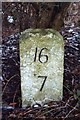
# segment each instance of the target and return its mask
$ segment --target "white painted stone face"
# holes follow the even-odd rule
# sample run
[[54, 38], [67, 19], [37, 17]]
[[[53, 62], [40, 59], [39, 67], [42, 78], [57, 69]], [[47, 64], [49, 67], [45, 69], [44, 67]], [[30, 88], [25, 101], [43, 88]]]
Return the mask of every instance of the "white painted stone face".
[[34, 102], [44, 103], [50, 101], [58, 101], [62, 99], [63, 93], [63, 81], [64, 63], [64, 42], [62, 36], [56, 31], [52, 29], [28, 29], [22, 33], [20, 40], [20, 63], [21, 77], [21, 81], [22, 99], [22, 104], [25, 108], [25, 106]]

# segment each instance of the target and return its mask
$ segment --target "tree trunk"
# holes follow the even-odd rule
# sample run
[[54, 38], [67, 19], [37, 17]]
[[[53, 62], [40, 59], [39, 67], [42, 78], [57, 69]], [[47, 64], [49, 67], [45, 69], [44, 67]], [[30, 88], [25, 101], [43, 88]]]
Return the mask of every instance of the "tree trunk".
[[[8, 29], [8, 32], [5, 34], [11, 34], [15, 32], [20, 32], [28, 28], [55, 28], [56, 30], [60, 30], [61, 28], [64, 24], [64, 22], [63, 21], [67, 10], [70, 4], [71, 3], [62, 3], [64, 2], [60, 3], [56, 2], [50, 3], [24, 3], [20, 2], [22, 3], [15, 2], [15, 3], [10, 2], [8, 3], [3, 3], [3, 14], [4, 12], [3, 17], [3, 35], [5, 36], [7, 35], [4, 35], [5, 30]], [[9, 23], [7, 19], [8, 15], [13, 16], [14, 21], [13, 23]]]

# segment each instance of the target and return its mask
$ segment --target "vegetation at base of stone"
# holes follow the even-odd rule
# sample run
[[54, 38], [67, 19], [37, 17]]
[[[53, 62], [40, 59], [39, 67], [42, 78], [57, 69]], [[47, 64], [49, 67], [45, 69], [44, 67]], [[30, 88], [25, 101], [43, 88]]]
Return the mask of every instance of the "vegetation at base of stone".
[[[80, 99], [79, 95], [80, 87], [80, 40], [80, 29], [79, 25], [80, 15], [80, 11], [79, 6], [80, 8], [80, 3], [74, 3], [70, 4], [70, 6], [67, 12], [67, 14], [65, 14], [64, 25], [62, 29], [61, 27], [63, 24], [60, 27], [60, 31], [64, 38], [65, 46], [65, 58], [64, 65], [65, 69], [64, 74], [64, 96], [62, 101], [58, 102], [51, 102], [43, 106], [37, 105], [28, 106], [24, 109], [25, 108], [18, 108], [21, 106], [21, 102], [20, 81], [20, 72], [19, 68], [20, 63], [19, 52], [19, 40], [20, 32], [28, 28], [36, 28], [42, 25], [45, 28], [49, 27], [53, 28], [53, 19], [55, 19], [54, 15], [51, 11], [55, 12], [57, 8], [57, 13], [54, 14], [56, 15], [59, 11], [59, 14], [61, 9], [58, 9], [58, 5], [59, 3], [55, 3], [55, 5], [47, 3], [34, 3], [36, 4], [28, 3], [10, 3], [5, 2], [7, 3], [3, 3], [3, 52], [2, 60], [3, 62], [2, 66], [3, 74], [3, 80], [2, 78], [3, 86], [3, 116], [2, 120], [14, 120], [12, 119], [19, 120], [70, 120], [79, 120], [80, 118]], [[63, 9], [63, 3], [60, 3], [62, 9]], [[53, 5], [53, 9], [49, 7]], [[49, 15], [51, 15], [51, 19], [49, 19]], [[46, 16], [46, 17], [43, 16], [47, 15]], [[42, 14], [45, 13], [47, 14]]]

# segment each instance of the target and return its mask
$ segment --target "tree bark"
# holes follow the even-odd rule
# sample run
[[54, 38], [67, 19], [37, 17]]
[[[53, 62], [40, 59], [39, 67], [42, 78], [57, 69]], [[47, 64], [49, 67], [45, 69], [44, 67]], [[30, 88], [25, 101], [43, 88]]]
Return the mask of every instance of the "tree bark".
[[[64, 24], [64, 18], [68, 8], [70, 4], [71, 3], [65, 3], [61, 2], [61, 3], [56, 2], [50, 3], [29, 3], [25, 2], [27, 3], [20, 2], [22, 3], [16, 2], [15, 3], [9, 2], [10, 3], [5, 2], [3, 4], [2, 2], [3, 15], [3, 35], [6, 36], [6, 34], [9, 35], [16, 32], [20, 32], [28, 28], [53, 28], [57, 30], [60, 30], [61, 28]], [[12, 24], [8, 22], [7, 18], [9, 14], [10, 15], [13, 16], [14, 22]], [[8, 32], [4, 35], [4, 34], [7, 30], [8, 28]]]

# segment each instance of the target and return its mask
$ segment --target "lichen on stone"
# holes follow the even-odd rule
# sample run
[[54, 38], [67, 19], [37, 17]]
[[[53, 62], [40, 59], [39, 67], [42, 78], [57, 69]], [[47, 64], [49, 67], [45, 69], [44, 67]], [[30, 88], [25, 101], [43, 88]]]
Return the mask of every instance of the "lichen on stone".
[[[26, 106], [27, 104], [31, 104], [32, 102], [37, 101], [43, 102], [47, 101], [47, 102], [51, 100], [52, 102], [53, 100], [57, 101], [61, 100], [63, 95], [63, 81], [64, 63], [64, 44], [63, 37], [56, 31], [52, 29], [27, 29], [26, 31], [22, 32], [20, 40], [20, 60], [21, 78], [21, 82], [22, 98], [22, 102], [23, 106]], [[41, 92], [40, 89], [42, 85], [45, 78], [46, 75], [47, 77], [47, 78], [42, 90]], [[34, 62], [35, 54], [36, 55], [36, 59]], [[38, 77], [41, 76], [43, 77]]]

